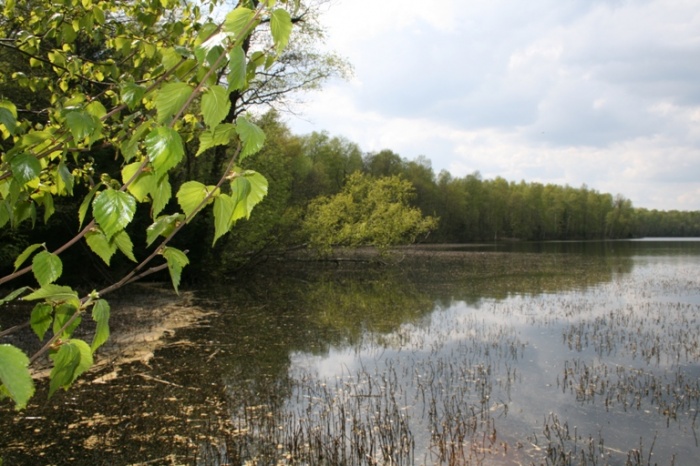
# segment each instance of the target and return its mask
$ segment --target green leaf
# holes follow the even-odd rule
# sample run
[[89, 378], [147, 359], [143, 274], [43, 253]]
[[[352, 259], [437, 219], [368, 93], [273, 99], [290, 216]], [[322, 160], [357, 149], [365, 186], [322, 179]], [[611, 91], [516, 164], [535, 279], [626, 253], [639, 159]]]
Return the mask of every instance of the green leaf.
[[228, 69], [229, 67], [228, 81], [229, 91], [239, 90], [244, 89], [247, 85], [247, 65], [245, 53], [243, 50], [242, 46], [235, 46], [229, 54], [229, 62]]
[[172, 82], [164, 85], [157, 91], [154, 101], [158, 115], [158, 122], [162, 123], [180, 111], [189, 98], [193, 91], [189, 84], [184, 82]]
[[50, 375], [49, 398], [60, 388], [67, 389], [78, 377], [92, 366], [93, 361], [92, 352], [89, 345], [81, 340], [74, 339], [64, 343], [59, 347], [58, 351], [50, 356], [53, 361], [54, 365]]
[[170, 274], [172, 283], [175, 291], [179, 294], [179, 287], [182, 269], [190, 262], [184, 252], [172, 247], [165, 247], [162, 252], [162, 254], [166, 260], [168, 265], [168, 269]]
[[136, 208], [136, 201], [134, 197], [128, 193], [112, 189], [107, 189], [99, 193], [93, 201], [92, 206], [94, 218], [100, 226], [109, 240], [117, 233], [125, 228], [132, 221]]
[[97, 100], [92, 100], [86, 107], [86, 111], [91, 115], [99, 120], [106, 115], [107, 111], [103, 104]]
[[111, 258], [114, 254], [116, 252], [117, 246], [109, 241], [101, 229], [96, 228], [86, 233], [85, 238], [86, 241], [91, 250], [96, 254], [108, 265], [110, 265]]
[[248, 120], [244, 116], [239, 116], [236, 121], [236, 130], [243, 143], [243, 148], [239, 157], [239, 162], [248, 156], [258, 152], [263, 147], [265, 140], [265, 135], [262, 129]]
[[222, 236], [229, 232], [231, 227], [233, 224], [232, 219], [235, 207], [235, 202], [229, 195], [221, 194], [215, 199], [213, 208], [215, 231], [212, 246], [214, 246], [217, 240]]
[[255, 17], [255, 12], [249, 8], [239, 7], [227, 14], [224, 24], [223, 30], [231, 35], [235, 39], [241, 40], [244, 34], [249, 30], [252, 29], [252, 23]]
[[71, 172], [67, 167], [63, 161], [61, 161], [58, 166], [56, 170], [55, 177], [56, 186], [59, 193], [62, 194], [72, 196], [73, 192], [74, 178]]
[[74, 110], [66, 112], [66, 123], [74, 138], [77, 142], [96, 136], [101, 127], [101, 124], [99, 119], [82, 110]]
[[43, 192], [42, 196], [39, 199], [41, 203], [44, 207], [44, 218], [43, 216], [44, 223], [47, 223], [49, 219], [53, 214], [55, 210], [53, 199], [53, 196], [48, 192]]
[[153, 201], [152, 209], [151, 213], [152, 217], [156, 217], [166, 207], [172, 196], [172, 189], [167, 176], [163, 176], [158, 181], [154, 190], [151, 194]]
[[230, 123], [221, 123], [211, 130], [204, 131], [200, 137], [200, 146], [195, 156], [198, 156], [209, 148], [220, 145], [226, 145], [231, 141], [232, 137], [235, 133], [235, 126]]
[[122, 143], [120, 147], [125, 163], [137, 157], [140, 154], [139, 149], [142, 138], [151, 128], [151, 120], [148, 120], [140, 124], [136, 127], [128, 141]]
[[249, 218], [254, 206], [261, 202], [268, 192], [268, 183], [264, 176], [254, 171], [247, 170], [235, 178], [231, 181], [232, 196], [236, 201], [236, 205], [233, 217], [233, 222], [243, 217]]
[[30, 287], [24, 286], [10, 293], [0, 300], [0, 305], [13, 301], [15, 299], [27, 290]]
[[201, 108], [204, 121], [207, 126], [212, 128], [219, 124], [227, 115], [230, 109], [231, 105], [228, 92], [222, 87], [218, 85], [215, 85], [208, 88], [207, 92], [202, 97]]
[[41, 171], [41, 164], [34, 156], [25, 153], [18, 154], [10, 160], [10, 168], [15, 179], [22, 185], [38, 177]]
[[2, 133], [4, 140], [15, 134], [17, 125], [16, 118], [17, 120], [17, 113], [15, 105], [8, 101], [0, 101], [0, 130]]
[[139, 105], [145, 93], [145, 88], [142, 86], [132, 82], [128, 82], [121, 85], [121, 100], [128, 106], [129, 110], [133, 110], [137, 105]]
[[155, 222], [147, 228], [146, 235], [147, 233], [147, 246], [150, 246], [159, 236], [168, 237], [180, 222], [184, 221], [185, 217], [183, 214], [176, 213], [171, 215], [158, 217]]
[[14, 16], [13, 15], [14, 11], [16, 5], [15, 0], [6, 0], [4, 3], [4, 12], [5, 16], [10, 17]]
[[79, 208], [78, 214], [79, 218], [79, 228], [82, 228], [83, 223], [89, 207], [93, 198], [100, 187], [100, 185], [95, 185], [85, 197], [82, 202]]
[[76, 291], [67, 286], [62, 286], [54, 284], [48, 284], [22, 298], [23, 300], [30, 301], [43, 299], [52, 304], [57, 305], [65, 302], [74, 305], [76, 308], [80, 306], [80, 300]]
[[182, 140], [179, 134], [173, 129], [166, 127], [158, 127], [149, 133], [145, 138], [145, 142], [147, 153], [156, 173], [157, 178], [160, 178], [166, 174], [168, 170], [176, 166], [182, 159], [184, 155], [184, 148]]
[[138, 173], [138, 175], [127, 187], [128, 192], [132, 194], [138, 202], [145, 202], [149, 199], [148, 195], [152, 192], [155, 187], [156, 179], [155, 175], [150, 171], [144, 171], [138, 172], [142, 164], [141, 162], [135, 162], [123, 167], [121, 174], [123, 183], [125, 183]]
[[189, 181], [182, 184], [177, 194], [178, 203], [187, 217], [191, 216], [204, 200], [208, 193], [207, 187], [202, 183], [195, 181]]
[[99, 299], [93, 304], [92, 317], [97, 324], [95, 334], [91, 346], [92, 353], [108, 340], [110, 333], [109, 329], [110, 307], [107, 301], [103, 299]]
[[133, 244], [127, 232], [123, 230], [114, 235], [111, 241], [127, 258], [133, 262], [137, 262], [137, 261], [133, 253]]
[[[67, 339], [71, 338], [73, 331], [77, 328], [81, 321], [81, 317], [77, 316], [72, 322], [70, 320], [78, 311], [76, 307], [71, 304], [61, 304], [55, 307], [55, 314], [53, 324], [53, 331], [54, 335], [58, 335], [62, 339]], [[61, 330], [66, 324], [67, 326], [63, 331]]]
[[[210, 36], [200, 45], [195, 48], [194, 54], [200, 64], [206, 66], [210, 65], [213, 66], [216, 62], [219, 56], [222, 54], [225, 47], [225, 40], [227, 39], [228, 35], [224, 33], [213, 33], [209, 31]], [[200, 30], [200, 35], [203, 33]]]
[[32, 329], [38, 337], [40, 341], [43, 340], [46, 332], [51, 326], [53, 319], [53, 308], [51, 305], [42, 302], [35, 305], [31, 313], [30, 320], [30, 325]]
[[271, 15], [271, 32], [275, 44], [276, 52], [279, 55], [288, 43], [292, 29], [292, 21], [290, 15], [285, 9], [280, 8], [273, 11]]
[[40, 286], [45, 286], [57, 280], [61, 276], [63, 269], [62, 261], [57, 255], [44, 250], [34, 256], [32, 262], [32, 270], [35, 277]]
[[23, 351], [9, 344], [0, 345], [0, 381], [5, 391], [15, 403], [15, 409], [18, 410], [25, 408], [29, 400], [34, 394], [34, 386], [29, 369], [29, 359]]
[[21, 266], [31, 255], [35, 251], [39, 248], [43, 247], [45, 245], [43, 244], [36, 243], [29, 246], [15, 259], [14, 266], [14, 271], [17, 271]]

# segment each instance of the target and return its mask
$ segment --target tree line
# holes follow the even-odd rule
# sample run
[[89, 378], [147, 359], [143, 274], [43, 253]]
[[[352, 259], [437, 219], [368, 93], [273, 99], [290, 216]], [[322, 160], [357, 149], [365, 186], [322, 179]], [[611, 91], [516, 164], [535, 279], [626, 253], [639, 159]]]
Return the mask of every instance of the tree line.
[[[279, 112], [272, 110], [254, 120], [266, 135], [265, 144], [258, 153], [250, 155], [241, 164], [242, 169], [256, 169], [270, 181], [266, 195], [249, 218], [242, 219], [227, 235], [212, 244], [215, 218], [205, 212], [173, 240], [173, 244], [190, 252], [192, 277], [215, 272], [226, 273], [293, 248], [308, 247], [327, 254], [332, 246], [372, 245], [382, 247], [411, 242], [434, 243], [460, 243], [521, 240], [528, 241], [618, 239], [644, 237], [700, 237], [700, 211], [665, 211], [635, 208], [630, 200], [619, 194], [602, 193], [586, 186], [574, 187], [523, 181], [515, 182], [499, 177], [485, 180], [478, 171], [459, 178], [444, 170], [436, 174], [426, 156], [409, 160], [388, 149], [377, 152], [363, 152], [357, 143], [325, 132], [297, 135], [292, 133]], [[221, 165], [216, 158], [195, 157], [197, 146], [189, 144], [186, 149], [186, 163], [170, 174], [176, 187], [191, 179], [201, 179], [204, 184], [212, 182]], [[0, 258], [11, 259], [43, 229], [35, 230], [3, 230], [0, 235], [13, 239], [0, 247]], [[109, 266], [91, 258], [92, 268], [100, 272], [97, 276], [108, 280], [129, 265], [118, 258]], [[61, 210], [72, 214], [79, 205], [61, 200]], [[134, 241], [135, 255], [145, 252], [145, 238]], [[147, 212], [136, 212], [134, 223], [147, 222]], [[387, 214], [393, 205], [400, 207], [393, 216]], [[354, 197], [356, 206], [349, 206], [347, 196]], [[55, 222], [73, 221], [59, 215]], [[77, 261], [91, 260], [81, 256]]]
[[[268, 136], [266, 147], [248, 161], [272, 180], [267, 199], [261, 203], [255, 215], [237, 227], [215, 255], [238, 263], [253, 255], [308, 244], [312, 234], [330, 226], [317, 221], [308, 222], [309, 206], [320, 198], [332, 198], [340, 194], [355, 172], [375, 182], [392, 177], [411, 183], [406, 203], [420, 210], [424, 217], [435, 221], [414, 240], [431, 243], [464, 243], [482, 241], [523, 240], [528, 241], [614, 239], [654, 236], [661, 237], [700, 236], [700, 211], [664, 211], [635, 208], [630, 200], [619, 194], [601, 193], [584, 185], [578, 188], [527, 181], [512, 182], [500, 177], [485, 179], [477, 172], [458, 178], [445, 171], [435, 173], [428, 158], [423, 155], [414, 160], [407, 160], [389, 149], [365, 154], [357, 144], [345, 138], [319, 132], [303, 135], [293, 135], [277, 112], [269, 112], [257, 121]], [[378, 206], [367, 201], [367, 216]]]

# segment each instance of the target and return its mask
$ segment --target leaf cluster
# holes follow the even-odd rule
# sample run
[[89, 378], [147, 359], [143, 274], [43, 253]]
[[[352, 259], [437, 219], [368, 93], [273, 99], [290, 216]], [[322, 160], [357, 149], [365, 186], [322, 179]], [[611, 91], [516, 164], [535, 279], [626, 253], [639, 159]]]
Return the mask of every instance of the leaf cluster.
[[[168, 0], [65, 0], [50, 3], [31, 1], [22, 5], [5, 0], [0, 25], [0, 61], [9, 65], [0, 75], [0, 228], [16, 228], [23, 224], [36, 225], [40, 213], [45, 224], [55, 213], [55, 199], [82, 197], [75, 221], [76, 235], [55, 249], [43, 242], [31, 244], [15, 257], [13, 272], [0, 279], [0, 285], [9, 284], [30, 273], [36, 285], [14, 289], [0, 301], [0, 305], [17, 300], [33, 303], [29, 324], [44, 346], [31, 357], [12, 345], [0, 345], [0, 397], [10, 397], [18, 409], [26, 406], [34, 391], [29, 366], [46, 353], [52, 364], [49, 395], [69, 386], [93, 364], [93, 354], [109, 337], [110, 306], [101, 296], [147, 275], [167, 268], [176, 292], [179, 288], [182, 271], [190, 262], [187, 252], [174, 247], [170, 241], [204, 209], [210, 209], [214, 219], [214, 242], [229, 232], [238, 220], [246, 218], [267, 193], [268, 185], [264, 175], [238, 165], [262, 148], [266, 134], [243, 113], [231, 118], [231, 108], [256, 75], [273, 66], [289, 42], [293, 26], [287, 2], [242, 2], [218, 23], [202, 14], [200, 4]], [[118, 252], [134, 264], [132, 270], [106, 288], [83, 295], [64, 281], [62, 253], [81, 241], [107, 266]], [[209, 185], [193, 179], [174, 185], [172, 174], [188, 161], [190, 144], [199, 148], [192, 157], [206, 157], [219, 147], [233, 147], [214, 184]], [[137, 257], [132, 239], [138, 210], [147, 210], [151, 222], [144, 233], [148, 249], [144, 257]], [[261, 24], [269, 25], [269, 48], [246, 54], [247, 41]], [[88, 312], [98, 327], [91, 344], [74, 337], [75, 330]], [[119, 172], [99, 171], [106, 151], [119, 164]], [[25, 98], [33, 92], [48, 96], [44, 102]]]

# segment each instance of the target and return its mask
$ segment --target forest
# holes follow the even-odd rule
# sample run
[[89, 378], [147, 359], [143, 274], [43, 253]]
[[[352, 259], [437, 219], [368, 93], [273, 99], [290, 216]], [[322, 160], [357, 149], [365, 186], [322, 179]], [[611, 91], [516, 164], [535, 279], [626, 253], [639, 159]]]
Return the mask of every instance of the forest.
[[[436, 174], [426, 156], [408, 160], [388, 149], [375, 153], [366, 153], [354, 142], [325, 132], [302, 135], [292, 134], [279, 112], [271, 110], [255, 120], [267, 137], [264, 147], [241, 164], [243, 168], [254, 167], [270, 181], [267, 194], [249, 218], [241, 220], [229, 234], [211, 245], [214, 217], [202, 216], [175, 240], [209, 269], [230, 272], [291, 249], [309, 248], [320, 253], [328, 252], [330, 246], [350, 246], [371, 245], [382, 247], [416, 242], [429, 243], [469, 243], [473, 242], [617, 239], [647, 237], [700, 237], [700, 212], [664, 211], [635, 208], [632, 201], [619, 194], [602, 193], [584, 186], [575, 187], [524, 181], [512, 182], [500, 177], [485, 179], [477, 172], [459, 178], [444, 170]], [[0, 257], [7, 270], [15, 256], [49, 229], [53, 232], [52, 242], [66, 241], [79, 206], [79, 200], [61, 199], [57, 205], [57, 213], [49, 222], [32, 229], [25, 223], [19, 229], [1, 229]], [[411, 223], [412, 228], [381, 235], [375, 232], [359, 237], [332, 235], [333, 225], [342, 222], [348, 231], [355, 231], [368, 222], [388, 226], [401, 224], [402, 217], [390, 218], [382, 208], [394, 201], [400, 191], [403, 197], [401, 215], [407, 218], [420, 212], [422, 218], [402, 219]], [[318, 214], [319, 203], [338, 201], [348, 189], [351, 180], [369, 187], [388, 182], [394, 186], [392, 192], [383, 197], [380, 190], [353, 194], [359, 210], [355, 218], [342, 217], [337, 203], [323, 219]], [[214, 171], [211, 160], [195, 158], [170, 176], [176, 180], [204, 176]], [[90, 262], [104, 280], [111, 280], [120, 268], [118, 259], [111, 267], [94, 258]], [[86, 248], [85, 255], [80, 255], [75, 261], [91, 260]], [[143, 253], [138, 241], [134, 243], [136, 254]]]

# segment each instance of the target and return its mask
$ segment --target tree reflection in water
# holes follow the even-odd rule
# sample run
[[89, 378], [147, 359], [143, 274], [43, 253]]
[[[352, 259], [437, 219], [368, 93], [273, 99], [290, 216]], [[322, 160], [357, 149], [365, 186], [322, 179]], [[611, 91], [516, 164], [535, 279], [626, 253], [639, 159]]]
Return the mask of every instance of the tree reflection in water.
[[[146, 367], [137, 363], [122, 367], [118, 378], [98, 387], [86, 383], [22, 413], [4, 415], [0, 444], [7, 461], [40, 451], [54, 463], [73, 457], [105, 464], [126, 464], [150, 460], [205, 464], [243, 463], [364, 464], [476, 464], [498, 462], [573, 464], [645, 464], [653, 445], [654, 458], [664, 465], [676, 454], [678, 464], [697, 453], [693, 437], [698, 400], [697, 303], [698, 255], [693, 253], [638, 246], [587, 247], [524, 252], [426, 249], [392, 258], [390, 265], [343, 262], [339, 264], [284, 263], [275, 266], [275, 273], [196, 291], [195, 306], [215, 313], [204, 325], [177, 332]], [[57, 438], [70, 448], [70, 453], [50, 446]]]

